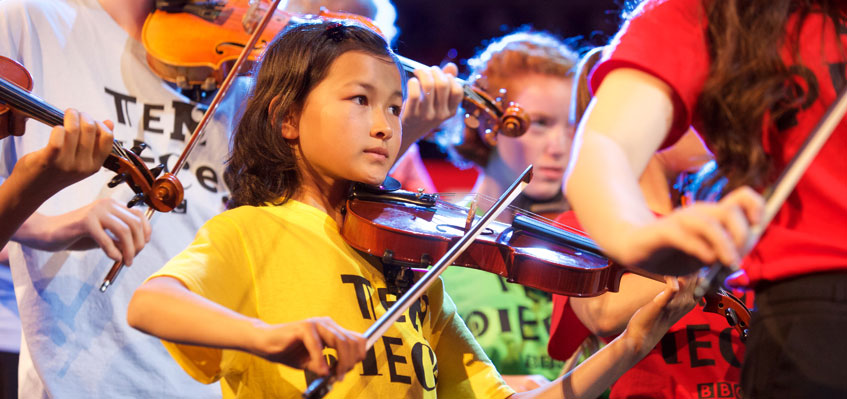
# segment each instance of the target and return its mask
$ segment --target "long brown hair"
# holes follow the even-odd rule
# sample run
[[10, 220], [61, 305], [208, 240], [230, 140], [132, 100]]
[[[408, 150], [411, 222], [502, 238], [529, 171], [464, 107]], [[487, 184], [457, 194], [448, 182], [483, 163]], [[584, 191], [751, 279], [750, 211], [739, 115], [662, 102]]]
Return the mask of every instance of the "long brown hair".
[[350, 22], [324, 22], [297, 25], [280, 34], [269, 45], [255, 74], [255, 81], [245, 109], [233, 136], [230, 154], [224, 174], [224, 178], [231, 191], [230, 208], [245, 205], [258, 206], [267, 203], [281, 204], [295, 194], [301, 183], [301, 176], [298, 170], [294, 150], [281, 134], [283, 123], [295, 123], [310, 91], [325, 78], [333, 62], [341, 55], [349, 51], [360, 51], [395, 63], [404, 77], [399, 62], [382, 37], [369, 29]]
[[[720, 169], [718, 174], [729, 178], [729, 189], [746, 184], [759, 188], [769, 183], [773, 176], [772, 163], [762, 146], [762, 131], [776, 132], [782, 120], [795, 109], [809, 101], [806, 92], [796, 84], [795, 67], [787, 67], [779, 53], [787, 44], [798, 64], [803, 62], [797, 55], [799, 37], [786, 37], [786, 26], [792, 14], [797, 13], [798, 21], [803, 21], [812, 11], [822, 13], [834, 23], [844, 22], [844, 14], [836, 12], [836, 0], [704, 0], [703, 5], [708, 21], [707, 37], [711, 59], [710, 72], [698, 102], [696, 112], [705, 127], [705, 133]], [[820, 60], [806, 60], [814, 63]]]

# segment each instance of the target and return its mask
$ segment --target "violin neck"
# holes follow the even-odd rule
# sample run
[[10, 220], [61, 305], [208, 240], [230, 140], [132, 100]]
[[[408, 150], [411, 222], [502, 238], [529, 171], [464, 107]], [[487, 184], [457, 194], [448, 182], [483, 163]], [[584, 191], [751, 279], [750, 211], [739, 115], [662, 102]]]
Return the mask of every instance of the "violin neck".
[[3, 78], [0, 78], [0, 102], [25, 114], [30, 117], [39, 121], [49, 126], [61, 126], [64, 122], [64, 112], [25, 90]]
[[[61, 110], [5, 79], [0, 76], [0, 103], [19, 111], [36, 120], [50, 126], [63, 126], [65, 113]], [[123, 150], [117, 142], [113, 142], [111, 154], [122, 157], [126, 157], [125, 150]]]
[[626, 267], [626, 271], [644, 277], [649, 278], [662, 283], [665, 283], [665, 276], [660, 274], [649, 272], [639, 268], [633, 267]]

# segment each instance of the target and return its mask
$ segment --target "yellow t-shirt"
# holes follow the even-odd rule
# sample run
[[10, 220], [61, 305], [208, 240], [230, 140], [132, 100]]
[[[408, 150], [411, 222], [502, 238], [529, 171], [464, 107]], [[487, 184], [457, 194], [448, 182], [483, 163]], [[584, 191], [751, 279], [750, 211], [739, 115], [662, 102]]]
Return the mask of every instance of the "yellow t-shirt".
[[[346, 329], [363, 333], [397, 298], [389, 294], [379, 265], [375, 265], [345, 243], [334, 220], [318, 209], [290, 199], [283, 206], [241, 207], [222, 213], [206, 223], [190, 246], [152, 276], [170, 276], [182, 281], [190, 290], [239, 313], [271, 323], [284, 323], [326, 315]], [[440, 280], [377, 341], [363, 361], [334, 386], [327, 398], [504, 398], [514, 393], [501, 379], [456, 312]], [[205, 383], [221, 380], [224, 398], [299, 398], [308, 382], [304, 372], [239, 351], [208, 348], [164, 342], [175, 360], [194, 378]]]

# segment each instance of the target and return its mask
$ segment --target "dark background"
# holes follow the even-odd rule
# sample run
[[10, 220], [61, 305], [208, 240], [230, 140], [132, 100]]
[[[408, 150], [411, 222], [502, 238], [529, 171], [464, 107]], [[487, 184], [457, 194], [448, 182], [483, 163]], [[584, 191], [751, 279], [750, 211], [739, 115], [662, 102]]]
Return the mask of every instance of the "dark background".
[[483, 48], [487, 40], [505, 35], [517, 28], [527, 25], [535, 29], [547, 31], [564, 39], [580, 37], [572, 46], [576, 49], [588, 45], [601, 45], [618, 30], [620, 19], [621, 0], [393, 0], [397, 13], [396, 26], [400, 29], [395, 44], [397, 53], [429, 65], [437, 65], [447, 61], [454, 61], [460, 68], [460, 74], [466, 74], [465, 61]]

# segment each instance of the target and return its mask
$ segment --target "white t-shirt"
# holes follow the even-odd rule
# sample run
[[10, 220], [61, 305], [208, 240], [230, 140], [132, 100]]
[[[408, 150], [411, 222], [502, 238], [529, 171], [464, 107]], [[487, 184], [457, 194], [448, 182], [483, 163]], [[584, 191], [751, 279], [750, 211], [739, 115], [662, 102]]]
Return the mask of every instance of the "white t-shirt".
[[[106, 294], [97, 289], [112, 263], [101, 250], [46, 252], [10, 243], [10, 261], [24, 336], [21, 351], [20, 386], [21, 397], [108, 398], [220, 397], [217, 387], [198, 384], [181, 370], [157, 339], [130, 328], [126, 321], [126, 308], [134, 290], [150, 275], [189, 244], [202, 224], [223, 209], [223, 199], [228, 194], [222, 178], [229, 140], [227, 131], [235, 100], [220, 105], [217, 115], [226, 115], [208, 126], [205, 135], [178, 176], [185, 189], [185, 203], [174, 212], [154, 215], [152, 239], [134, 260], [133, 266], [123, 270]], [[142, 154], [150, 167], [162, 162], [172, 167], [206, 106], [193, 104], [154, 75], [147, 66], [143, 47], [114, 22], [95, 0], [1, 0], [0, 5], [0, 54], [23, 63], [34, 77], [34, 94], [61, 109], [72, 107], [84, 111], [99, 120], [110, 119], [115, 122], [115, 137], [129, 148], [136, 139], [150, 145]], [[98, 173], [57, 193], [37, 210], [45, 215], [56, 215], [78, 209], [99, 198], [110, 197], [126, 202], [133, 194], [125, 184], [112, 189], [105, 186], [114, 174], [102, 168]], [[6, 178], [19, 157], [46, 145], [51, 128], [31, 120], [24, 136], [0, 140], [0, 177]]]
[[18, 353], [20, 349], [21, 333], [19, 316], [13, 288], [10, 269], [4, 264], [0, 263], [0, 352], [13, 353]]

